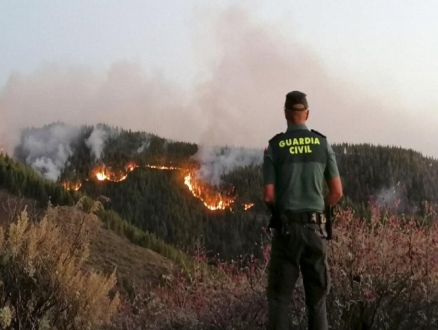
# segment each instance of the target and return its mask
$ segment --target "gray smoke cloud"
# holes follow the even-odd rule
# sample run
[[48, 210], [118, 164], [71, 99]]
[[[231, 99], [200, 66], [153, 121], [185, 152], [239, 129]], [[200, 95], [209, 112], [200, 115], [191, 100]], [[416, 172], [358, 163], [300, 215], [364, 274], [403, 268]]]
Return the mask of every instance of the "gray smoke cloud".
[[102, 153], [105, 143], [109, 136], [108, 132], [98, 127], [94, 127], [93, 130], [88, 139], [86, 139], [85, 144], [90, 148], [92, 155], [96, 158], [94, 159], [99, 160], [101, 157]]
[[[51, 122], [60, 121], [77, 126], [104, 123], [114, 127], [136, 130], [143, 130], [160, 135], [178, 138], [184, 137], [179, 132], [186, 131], [186, 126], [195, 127], [194, 123], [184, 119], [187, 113], [180, 109], [184, 103], [182, 94], [179, 89], [159, 75], [148, 75], [137, 63], [119, 62], [114, 64], [105, 72], [82, 67], [60, 69], [53, 66], [43, 68], [37, 72], [27, 75], [13, 74], [0, 92], [0, 139], [10, 154], [19, 142], [20, 129], [30, 126], [40, 127]], [[104, 137], [96, 135], [96, 141], [89, 140], [92, 145]], [[182, 124], [178, 129], [176, 123]]]
[[29, 129], [22, 132], [20, 145], [15, 154], [16, 157], [33, 168], [40, 173], [46, 178], [50, 180], [56, 181], [60, 175], [69, 157], [73, 154], [71, 143], [79, 137], [80, 131], [77, 127], [75, 127], [61, 123], [55, 123], [39, 129]]
[[388, 188], [382, 188], [376, 193], [375, 204], [380, 207], [385, 208], [389, 208], [401, 212], [406, 212], [408, 207], [407, 202], [408, 200], [403, 186], [400, 182], [393, 185]]
[[142, 142], [141, 146], [137, 149], [137, 153], [142, 153], [144, 152], [149, 148], [150, 144], [150, 140], [149, 140]]
[[263, 150], [238, 147], [221, 147], [200, 145], [197, 152], [193, 157], [201, 166], [196, 175], [203, 180], [208, 182], [213, 185], [220, 185], [221, 181], [221, 176], [229, 173], [235, 169], [241, 167], [245, 167], [251, 165], [256, 165], [261, 164], [263, 157]]
[[[362, 87], [360, 81], [343, 81], [342, 77], [327, 71], [317, 53], [296, 40], [292, 30], [286, 39], [272, 27], [253, 17], [248, 11], [234, 8], [207, 14], [203, 13], [193, 20], [203, 28], [194, 30], [204, 34], [194, 40], [199, 53], [200, 79], [183, 88], [155, 72], [151, 73], [137, 64], [125, 61], [115, 63], [105, 71], [84, 67], [67, 67], [46, 66], [31, 74], [14, 73], [0, 91], [0, 141], [9, 151], [18, 143], [20, 129], [29, 125], [38, 126], [58, 120], [74, 125], [105, 123], [129, 129], [146, 131], [169, 139], [215, 145], [233, 145], [258, 148], [264, 148], [272, 136], [285, 129], [283, 107], [285, 94], [292, 90], [301, 90], [307, 94], [310, 108], [309, 126], [328, 136], [330, 142], [369, 143], [400, 146], [414, 149], [432, 156], [438, 156], [438, 141], [434, 135], [438, 115], [425, 116], [419, 115], [421, 109], [407, 109], [396, 99], [372, 95]], [[375, 81], [384, 90], [388, 88], [387, 81]]]

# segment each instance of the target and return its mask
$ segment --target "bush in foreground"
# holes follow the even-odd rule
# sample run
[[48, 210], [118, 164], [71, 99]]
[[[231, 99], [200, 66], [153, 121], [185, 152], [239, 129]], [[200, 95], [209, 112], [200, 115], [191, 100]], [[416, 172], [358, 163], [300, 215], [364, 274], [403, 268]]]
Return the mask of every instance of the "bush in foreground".
[[[0, 227], [0, 328], [6, 329], [94, 329], [109, 323], [119, 304], [118, 294], [112, 299], [108, 296], [116, 283], [115, 273], [106, 277], [92, 271], [88, 271], [84, 265], [88, 255], [89, 238], [97, 221], [93, 215], [83, 213], [79, 209], [75, 210], [73, 219], [62, 219], [62, 209], [49, 207], [46, 217], [37, 223], [30, 223], [25, 209], [19, 216], [18, 219], [7, 228]], [[71, 211], [67, 215], [72, 217]]]
[[[428, 222], [422, 223], [372, 207], [370, 220], [358, 219], [351, 209], [342, 210], [336, 220], [336, 238], [329, 243], [330, 249], [329, 261], [332, 281], [328, 304], [329, 323], [332, 329], [347, 330], [384, 329], [432, 329], [438, 327], [438, 220], [435, 213], [429, 212]], [[218, 263], [216, 269], [207, 268], [205, 255], [201, 253], [196, 257], [199, 263], [194, 273], [182, 270], [167, 280], [163, 286], [147, 291], [138, 290], [133, 304], [123, 303], [123, 312], [119, 315], [117, 329], [264, 329], [267, 308], [265, 294], [267, 266], [269, 257], [269, 244], [263, 244], [264, 260], [255, 260], [251, 257], [231, 263]], [[300, 280], [292, 298], [290, 310], [290, 320], [295, 329], [307, 329], [302, 281]]]
[[356, 218], [350, 210], [341, 211], [337, 228], [339, 232], [337, 239], [331, 243], [331, 256], [330, 260], [333, 283], [330, 305], [331, 325], [337, 329], [432, 329], [438, 327], [438, 218], [432, 209], [423, 221], [406, 218], [402, 215], [397, 215], [372, 207], [370, 221], [362, 221]]

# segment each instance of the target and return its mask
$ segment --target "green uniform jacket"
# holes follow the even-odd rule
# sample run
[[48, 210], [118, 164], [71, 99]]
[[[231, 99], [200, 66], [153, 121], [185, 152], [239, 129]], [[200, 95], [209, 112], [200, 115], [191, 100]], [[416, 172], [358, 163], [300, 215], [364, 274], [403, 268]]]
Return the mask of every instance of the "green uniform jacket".
[[276, 135], [269, 141], [269, 145], [264, 154], [263, 169], [263, 174], [264, 184], [274, 184], [276, 202], [281, 210], [302, 211], [324, 211], [324, 185], [327, 180], [339, 176], [339, 173], [334, 152], [327, 140], [325, 136], [315, 131], [308, 129], [306, 125], [301, 124], [299, 125], [289, 125], [287, 131]]

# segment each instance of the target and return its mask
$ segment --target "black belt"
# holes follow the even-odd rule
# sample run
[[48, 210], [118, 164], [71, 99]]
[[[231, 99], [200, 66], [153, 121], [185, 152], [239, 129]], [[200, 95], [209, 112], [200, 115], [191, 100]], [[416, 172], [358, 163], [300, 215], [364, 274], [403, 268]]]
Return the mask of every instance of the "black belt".
[[288, 220], [288, 221], [299, 224], [304, 225], [315, 223], [316, 224], [324, 224], [326, 221], [325, 214], [322, 212], [309, 211], [307, 212], [296, 212], [288, 210], [284, 210], [284, 214]]
[[288, 235], [290, 230], [289, 224], [292, 223], [299, 224], [307, 227], [313, 224], [317, 225], [317, 227], [312, 229], [316, 231], [316, 228], [319, 228], [318, 232], [320, 233], [321, 237], [327, 238], [328, 237], [326, 229], [326, 224], [327, 222], [325, 214], [321, 212], [295, 212], [287, 210], [282, 213], [286, 219], [288, 223], [283, 222], [280, 231], [282, 235]]

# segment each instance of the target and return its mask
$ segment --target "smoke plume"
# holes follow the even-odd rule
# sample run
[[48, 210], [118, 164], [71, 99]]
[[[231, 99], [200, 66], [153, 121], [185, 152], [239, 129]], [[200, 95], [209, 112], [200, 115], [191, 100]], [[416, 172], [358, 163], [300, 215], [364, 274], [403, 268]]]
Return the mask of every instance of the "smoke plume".
[[15, 151], [15, 157], [24, 163], [28, 164], [46, 178], [50, 180], [56, 181], [60, 175], [62, 170], [68, 159], [73, 153], [71, 145], [73, 141], [79, 137], [80, 133], [80, 129], [61, 123], [55, 123], [43, 127], [39, 129], [33, 128], [27, 129], [22, 131], [19, 145]]
[[376, 194], [375, 204], [382, 208], [389, 208], [395, 210], [399, 212], [404, 212], [409, 211], [408, 199], [406, 194], [405, 187], [400, 183], [395, 184], [388, 188], [383, 188], [379, 190]]
[[[19, 133], [21, 129], [30, 126], [39, 127], [54, 121], [60, 121], [77, 126], [104, 123], [111, 126], [135, 130], [143, 130], [165, 136], [183, 138], [178, 132], [186, 131], [187, 126], [195, 127], [194, 123], [184, 119], [187, 113], [180, 109], [184, 103], [180, 90], [161, 76], [150, 76], [136, 63], [120, 62], [112, 65], [106, 73], [90, 68], [69, 68], [59, 69], [55, 67], [46, 67], [37, 72], [27, 76], [19, 74], [12, 75], [6, 85], [0, 92], [0, 138], [8, 145], [4, 147], [11, 153], [13, 149], [19, 142]], [[90, 140], [89, 143], [97, 143], [104, 137], [97, 135], [95, 141]], [[176, 128], [176, 123], [180, 123], [180, 127]]]
[[[324, 68], [317, 53], [296, 40], [292, 30], [287, 38], [246, 11], [236, 8], [203, 15], [202, 22], [204, 36], [195, 39], [196, 49], [200, 50], [199, 78], [190, 86], [178, 86], [160, 73], [126, 61], [116, 62], [105, 71], [87, 67], [67, 67], [46, 66], [31, 74], [13, 73], [0, 92], [0, 143], [11, 152], [19, 141], [19, 131], [26, 126], [39, 126], [58, 120], [74, 125], [105, 123], [123, 128], [150, 132], [169, 139], [214, 145], [232, 145], [259, 148], [265, 147], [272, 136], [285, 129], [283, 110], [285, 94], [292, 90], [299, 90], [307, 93], [310, 110], [309, 126], [328, 136], [329, 142], [371, 143], [411, 148], [438, 157], [438, 141], [434, 137], [436, 117], [419, 116], [417, 111], [408, 110], [396, 99], [372, 95], [362, 87], [360, 81], [346, 81]], [[376, 81], [385, 91], [388, 82]], [[96, 141], [89, 140], [90, 146], [104, 138], [98, 135]], [[97, 144], [96, 155], [100, 155]], [[51, 167], [43, 161], [44, 167]]]
[[90, 148], [92, 155], [96, 158], [94, 159], [99, 160], [101, 157], [104, 146], [105, 143], [109, 135], [108, 132], [100, 128], [96, 127], [94, 127], [92, 132], [88, 139], [84, 143]]
[[145, 140], [137, 150], [137, 153], [142, 153], [146, 151], [149, 147], [150, 143], [150, 140], [147, 140], [146, 142]]
[[201, 167], [197, 173], [198, 177], [214, 185], [220, 185], [221, 181], [221, 176], [227, 174], [237, 168], [260, 164], [263, 158], [263, 150], [238, 147], [218, 147], [206, 146], [200, 145], [198, 151], [193, 157], [194, 159], [198, 161]]

